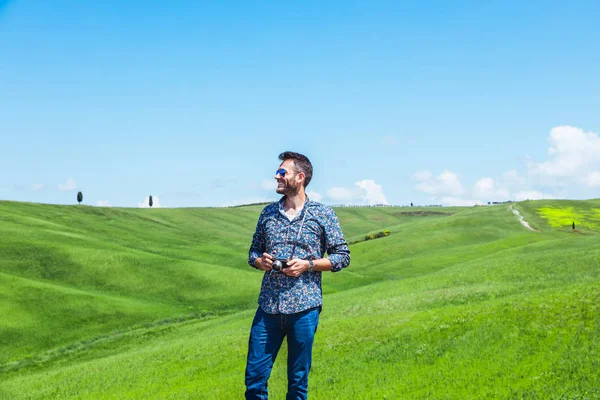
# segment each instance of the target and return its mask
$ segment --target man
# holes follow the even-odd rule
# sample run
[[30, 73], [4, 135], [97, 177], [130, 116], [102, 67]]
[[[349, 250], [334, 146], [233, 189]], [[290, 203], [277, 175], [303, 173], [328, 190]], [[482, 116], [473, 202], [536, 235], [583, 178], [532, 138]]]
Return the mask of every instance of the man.
[[249, 253], [249, 264], [257, 269], [265, 271], [258, 301], [259, 305], [252, 324], [245, 375], [246, 399], [268, 399], [267, 382], [283, 339], [287, 335], [288, 351], [288, 390], [286, 399], [306, 399], [308, 391], [308, 374], [311, 366], [313, 340], [317, 328], [322, 302], [321, 272], [326, 271], [338, 272], [350, 264], [350, 252], [342, 233], [336, 214], [331, 208], [308, 198], [304, 190], [312, 178], [312, 165], [306, 156], [293, 152], [284, 152], [278, 156], [282, 161], [274, 176], [278, 185], [276, 191], [283, 196], [280, 200], [265, 207], [260, 215]]

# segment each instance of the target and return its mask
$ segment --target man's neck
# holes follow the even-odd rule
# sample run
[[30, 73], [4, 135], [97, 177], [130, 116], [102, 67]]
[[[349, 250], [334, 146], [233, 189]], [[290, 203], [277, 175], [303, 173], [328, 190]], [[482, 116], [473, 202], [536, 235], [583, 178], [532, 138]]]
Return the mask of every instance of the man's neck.
[[290, 210], [298, 210], [302, 209], [306, 201], [306, 196], [304, 190], [299, 190], [297, 194], [291, 195], [286, 195], [285, 203], [284, 204], [284, 208], [286, 211]]

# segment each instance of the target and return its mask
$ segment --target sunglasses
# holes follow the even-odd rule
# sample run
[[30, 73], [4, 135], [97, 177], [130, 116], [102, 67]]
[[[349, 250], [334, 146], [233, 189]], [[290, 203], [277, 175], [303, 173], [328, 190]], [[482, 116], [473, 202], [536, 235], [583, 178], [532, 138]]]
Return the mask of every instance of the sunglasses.
[[285, 176], [287, 172], [285, 169], [281, 168], [276, 170], [276, 174], [275, 174], [276, 176], [279, 175], [282, 177], [286, 177]]

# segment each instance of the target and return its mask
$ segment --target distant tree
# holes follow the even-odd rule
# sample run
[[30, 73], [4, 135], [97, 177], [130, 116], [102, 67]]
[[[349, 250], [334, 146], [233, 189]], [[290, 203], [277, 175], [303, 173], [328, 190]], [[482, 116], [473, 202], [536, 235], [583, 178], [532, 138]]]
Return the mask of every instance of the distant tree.
[[575, 225], [574, 220], [572, 224], [572, 229], [575, 230]]
[[153, 199], [151, 195], [149, 197], [149, 207], [152, 207], [153, 205]]
[[83, 195], [81, 191], [79, 191], [77, 195], [77, 200], [79, 204], [83, 201]]
[[413, 203], [411, 202], [410, 206], [413, 207]]

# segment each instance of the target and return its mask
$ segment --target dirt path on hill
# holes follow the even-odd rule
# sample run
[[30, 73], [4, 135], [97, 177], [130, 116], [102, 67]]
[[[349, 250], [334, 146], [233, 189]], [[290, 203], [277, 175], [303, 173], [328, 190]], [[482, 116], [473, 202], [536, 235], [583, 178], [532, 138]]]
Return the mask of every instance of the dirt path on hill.
[[524, 220], [524, 219], [523, 215], [522, 217], [518, 210], [514, 209], [511, 204], [511, 206], [509, 206], [509, 208], [519, 219], [519, 221], [523, 226], [532, 231], [537, 232], [537, 230], [536, 230], [530, 226], [528, 222]]

